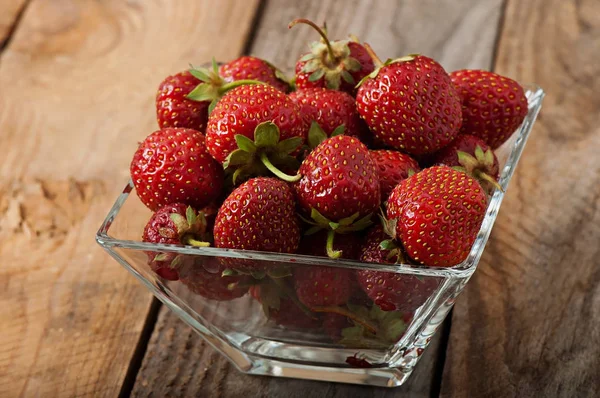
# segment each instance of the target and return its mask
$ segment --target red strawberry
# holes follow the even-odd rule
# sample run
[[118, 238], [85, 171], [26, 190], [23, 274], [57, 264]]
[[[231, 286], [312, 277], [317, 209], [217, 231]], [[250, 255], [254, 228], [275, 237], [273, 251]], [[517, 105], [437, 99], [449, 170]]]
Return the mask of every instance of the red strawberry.
[[241, 174], [245, 176], [259, 175], [267, 173], [267, 169], [272, 170], [273, 164], [286, 166], [297, 161], [288, 155], [296, 151], [305, 141], [307, 126], [298, 106], [282, 92], [268, 85], [247, 85], [230, 90], [219, 102], [210, 116], [207, 129], [207, 146], [211, 155], [226, 167], [236, 168], [234, 179]]
[[310, 214], [314, 222], [316, 229], [321, 228], [330, 230], [327, 242], [327, 254], [331, 257], [339, 257], [340, 253], [332, 250], [333, 232], [346, 233], [363, 229], [370, 224], [371, 215], [378, 207], [380, 203], [380, 195], [379, 178], [374, 161], [370, 157], [368, 149], [357, 138], [340, 135], [325, 140], [312, 151], [303, 162], [299, 170], [302, 178], [294, 185], [299, 205], [305, 212]]
[[455, 86], [463, 99], [462, 104], [463, 123], [461, 132], [478, 136], [494, 149], [506, 141], [523, 121], [528, 111], [528, 104], [522, 87], [515, 81], [492, 72], [480, 70], [460, 70], [449, 74]]
[[392, 150], [371, 150], [370, 154], [377, 166], [379, 173], [381, 196], [382, 200], [386, 201], [394, 187], [409, 176], [409, 173], [421, 171], [418, 162], [409, 156], [400, 152]]
[[208, 117], [208, 112], [209, 102], [204, 101], [198, 102], [187, 98], [187, 95], [202, 82], [188, 71], [186, 71], [167, 77], [159, 86], [156, 98], [156, 112], [159, 128], [176, 127], [194, 129], [200, 131], [204, 131]]
[[[357, 112], [354, 98], [345, 92], [320, 88], [313, 88], [294, 92], [289, 95], [300, 107], [303, 115], [307, 118], [309, 122], [316, 122], [324, 133], [321, 141], [335, 133], [339, 132], [349, 136], [354, 136], [359, 138], [364, 135], [366, 127], [364, 123]], [[320, 142], [311, 142], [311, 136], [309, 135], [309, 143], [314, 149]]]
[[[178, 203], [165, 206], [152, 215], [152, 216], [145, 226], [142, 238], [143, 241], [152, 243], [203, 246], [210, 245], [206, 242], [209, 238], [206, 228], [206, 220], [202, 213], [198, 213], [192, 208], [182, 203]], [[177, 280], [179, 265], [191, 258], [184, 256], [178, 256], [174, 253], [168, 253], [148, 252], [149, 262], [152, 269], [163, 278], [169, 280]]]
[[211, 158], [206, 151], [203, 135], [195, 130], [185, 129], [166, 128], [150, 134], [139, 146], [133, 157], [130, 168], [131, 176], [138, 195], [142, 202], [149, 208], [154, 211], [165, 205], [178, 202], [184, 203], [195, 208], [201, 208], [209, 204], [220, 195], [223, 185], [223, 168]]
[[[322, 257], [326, 257], [327, 255], [325, 248], [327, 233], [326, 231], [320, 231], [313, 234], [303, 236], [300, 242], [298, 253], [301, 254]], [[341, 258], [348, 259], [358, 259], [360, 254], [361, 238], [357, 233], [348, 233], [337, 237], [333, 244], [333, 249], [342, 253]]]
[[322, 327], [326, 334], [330, 337], [333, 342], [339, 341], [342, 337], [342, 333], [343, 329], [353, 326], [353, 323], [345, 316], [333, 313], [326, 313], [323, 318]]
[[447, 267], [459, 264], [468, 256], [484, 218], [486, 209], [486, 195], [477, 181], [466, 174], [446, 166], [435, 166], [424, 170], [406, 179], [393, 190], [387, 202], [387, 215], [389, 220], [396, 223], [396, 235], [411, 258], [428, 266]]
[[384, 65], [377, 59], [380, 67], [362, 82], [357, 93], [357, 106], [359, 112], [375, 136], [389, 146], [416, 155], [434, 152], [449, 144], [457, 135], [461, 126], [461, 111], [460, 100], [448, 75], [440, 64], [428, 57], [411, 55], [403, 58], [387, 61]]
[[333, 267], [303, 266], [297, 267], [294, 271], [294, 283], [298, 299], [305, 305], [310, 308], [342, 305], [347, 302], [352, 293], [354, 284], [354, 279], [353, 270]]
[[289, 84], [282, 72], [268, 62], [259, 58], [251, 56], [243, 56], [220, 66], [219, 70], [220, 74], [224, 81], [229, 82], [244, 80], [255, 80], [264, 82], [283, 92], [288, 92], [290, 88]]
[[[282, 295], [276, 294], [272, 291], [272, 284], [262, 284], [253, 286], [249, 289], [252, 297], [263, 304], [263, 308], [268, 318], [279, 325], [292, 329], [317, 329], [320, 325], [320, 320], [317, 313], [309, 315], [305, 312], [291, 299]], [[265, 300], [270, 300], [269, 304], [265, 306]]]
[[[394, 311], [411, 312], [422, 306], [435, 291], [439, 284], [438, 278], [426, 277], [418, 277], [383, 271], [361, 270], [357, 272], [357, 278], [362, 288], [373, 301], [384, 311]], [[390, 237], [381, 225], [376, 225], [370, 230], [362, 250], [361, 261], [373, 263], [393, 264], [405, 261], [399, 248], [382, 248], [382, 243], [389, 242]]]
[[296, 65], [296, 88], [301, 89], [318, 87], [344, 91], [352, 95], [356, 92], [355, 85], [374, 69], [374, 64], [366, 49], [356, 41], [346, 40], [335, 41], [331, 42], [328, 38], [325, 31], [309, 20], [303, 19], [296, 19], [289, 24], [289, 29], [298, 23], [307, 24], [315, 29], [323, 39], [311, 44], [311, 52], [302, 56]]
[[434, 163], [439, 164], [443, 164], [465, 172], [478, 180], [483, 187], [488, 191], [493, 187], [499, 187], [497, 180], [499, 176], [499, 163], [497, 158], [492, 149], [481, 139], [475, 136], [467, 134], [460, 134], [451, 144], [435, 154]]
[[[297, 250], [300, 238], [300, 232], [295, 210], [295, 204], [292, 191], [286, 183], [274, 178], [259, 177], [247, 181], [234, 190], [223, 203], [217, 215], [214, 230], [215, 247], [248, 250], [252, 250], [285, 253], [293, 253]], [[260, 266], [255, 262], [248, 260], [232, 259], [225, 261], [229, 265], [238, 268], [253, 270]]]
[[[210, 300], [223, 301], [227, 301], [241, 297], [247, 293], [249, 287], [246, 283], [249, 277], [243, 275], [239, 276], [223, 276], [224, 267], [218, 263], [217, 259], [213, 257], [206, 257], [195, 263], [186, 265], [180, 269], [179, 273], [180, 281], [193, 293], [201, 296]], [[214, 264], [206, 264], [207, 263], [216, 263]]]

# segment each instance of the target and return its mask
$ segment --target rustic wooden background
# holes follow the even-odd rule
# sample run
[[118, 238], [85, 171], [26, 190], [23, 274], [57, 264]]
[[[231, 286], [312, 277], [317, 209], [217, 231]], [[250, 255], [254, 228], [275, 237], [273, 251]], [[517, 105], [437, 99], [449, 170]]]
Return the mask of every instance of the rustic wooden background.
[[[0, 0], [0, 314], [0, 397], [110, 396], [289, 397], [410, 397], [600, 396], [600, 210], [600, 2], [596, 0], [304, 0]], [[523, 82], [536, 82], [547, 91], [544, 107], [506, 197], [478, 271], [407, 385], [390, 390], [315, 382], [252, 377], [239, 374], [178, 319], [154, 301], [149, 293], [93, 243], [94, 232], [127, 178], [129, 160], [137, 142], [154, 129], [154, 90], [162, 77], [214, 56], [223, 61], [244, 53], [266, 57], [288, 72], [307, 41], [317, 38], [307, 27], [288, 32], [287, 23], [296, 16], [328, 21], [332, 38], [353, 32], [386, 57], [418, 52], [435, 57], [449, 70], [467, 67], [492, 69]]]

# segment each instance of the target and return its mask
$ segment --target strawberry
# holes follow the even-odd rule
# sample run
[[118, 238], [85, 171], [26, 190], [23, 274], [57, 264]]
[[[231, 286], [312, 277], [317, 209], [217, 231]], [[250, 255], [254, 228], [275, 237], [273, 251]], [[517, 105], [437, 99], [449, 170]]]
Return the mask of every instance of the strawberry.
[[[300, 232], [295, 210], [295, 204], [292, 191], [286, 183], [274, 178], [258, 177], [247, 181], [235, 189], [222, 204], [215, 221], [214, 234], [215, 247], [248, 250], [252, 250], [285, 253], [293, 253], [297, 250], [300, 238]], [[263, 266], [250, 260], [229, 259], [222, 258], [224, 262], [236, 268], [252, 270]]]
[[289, 92], [290, 86], [286, 78], [281, 71], [268, 62], [259, 58], [251, 56], [243, 56], [220, 66], [219, 71], [220, 75], [226, 83], [241, 80], [255, 80], [264, 82], [283, 92]]
[[329, 257], [335, 258], [340, 257], [341, 253], [332, 249], [334, 233], [347, 233], [363, 229], [370, 224], [371, 215], [378, 207], [380, 203], [380, 195], [379, 178], [374, 162], [370, 157], [368, 149], [357, 138], [340, 135], [325, 140], [314, 149], [302, 163], [299, 170], [300, 180], [294, 184], [299, 206], [306, 213], [310, 214], [314, 226], [311, 232], [321, 229], [329, 229], [327, 241], [327, 253]]
[[392, 150], [370, 150], [371, 157], [375, 162], [379, 172], [380, 187], [382, 200], [386, 201], [394, 187], [409, 176], [409, 174], [421, 171], [418, 162], [409, 156], [400, 152]]
[[[251, 296], [261, 303], [268, 318], [281, 326], [291, 329], [298, 329], [302, 330], [319, 328], [320, 324], [320, 320], [317, 314], [308, 314], [290, 298], [267, 290], [272, 290], [272, 284], [253, 285], [250, 289]], [[265, 300], [269, 300], [269, 304], [265, 305], [267, 301]]]
[[310, 308], [324, 306], [335, 306], [344, 304], [351, 296], [354, 284], [353, 279], [354, 276], [352, 270], [332, 267], [305, 266], [294, 269], [294, 283], [298, 299], [305, 305]]
[[462, 107], [463, 123], [461, 133], [474, 135], [482, 139], [494, 150], [507, 140], [516, 129], [520, 126], [528, 112], [528, 104], [522, 87], [513, 80], [495, 73], [481, 70], [461, 70], [450, 73], [450, 77], [462, 98]]
[[[196, 246], [208, 246], [207, 241], [210, 237], [206, 229], [206, 220], [202, 212], [198, 213], [192, 208], [182, 203], [176, 203], [164, 206], [151, 216], [144, 229], [142, 239], [145, 242], [164, 244], [189, 245]], [[166, 253], [148, 252], [149, 262], [151, 268], [158, 274], [165, 279], [170, 280], [178, 280], [178, 268], [180, 264], [187, 262], [190, 258], [186, 256], [178, 256], [173, 253]]]
[[[412, 312], [425, 303], [439, 285], [439, 279], [430, 277], [419, 277], [391, 272], [367, 270], [361, 270], [357, 272], [358, 282], [367, 295], [384, 311], [393, 311]], [[390, 248], [389, 236], [382, 225], [376, 225], [370, 230], [363, 246], [360, 260], [364, 262], [390, 264], [405, 262], [401, 248], [396, 247]]]
[[467, 134], [460, 134], [452, 143], [435, 154], [434, 159], [434, 164], [443, 164], [464, 172], [477, 179], [480, 183], [488, 192], [494, 187], [502, 189], [497, 182], [499, 175], [499, 163], [497, 158], [492, 149], [481, 139], [475, 136]]
[[246, 85], [231, 90], [220, 100], [209, 118], [206, 138], [208, 150], [213, 157], [227, 168], [235, 168], [234, 180], [241, 175], [248, 176], [265, 174], [269, 170], [278, 173], [273, 165], [289, 165], [297, 162], [290, 154], [295, 152], [304, 143], [308, 127], [301, 116], [299, 107], [282, 92], [268, 85]]
[[163, 80], [159, 86], [156, 97], [156, 112], [158, 124], [160, 128], [177, 127], [194, 129], [200, 131], [204, 131], [208, 117], [208, 110], [209, 102], [204, 101], [200, 102], [188, 99], [187, 95], [202, 82], [188, 71], [185, 71], [168, 77]]
[[356, 92], [355, 85], [374, 69], [374, 64], [366, 49], [358, 41], [350, 40], [329, 41], [326, 32], [311, 21], [304, 19], [296, 19], [289, 24], [289, 29], [299, 23], [307, 24], [318, 32], [323, 40], [310, 44], [311, 52], [302, 56], [296, 64], [296, 88], [301, 89], [318, 87], [344, 91], [352, 95]]
[[213, 257], [205, 257], [195, 263], [185, 265], [179, 271], [180, 281], [193, 293], [210, 300], [223, 301], [227, 301], [241, 297], [247, 293], [249, 286], [247, 283], [249, 277], [243, 275], [237, 276], [223, 276], [224, 267], [218, 263], [217, 259]]
[[[327, 231], [322, 230], [312, 234], [303, 236], [300, 242], [298, 252], [299, 254], [308, 255], [319, 257], [327, 257], [325, 245], [327, 237]], [[333, 249], [342, 253], [340, 258], [357, 260], [360, 255], [361, 237], [355, 233], [349, 233], [340, 236], [335, 241], [333, 245]]]
[[[338, 305], [345, 303], [350, 297], [354, 290], [355, 285], [353, 272], [347, 269], [312, 266], [295, 267], [294, 274], [295, 289], [299, 300], [308, 307]], [[323, 257], [327, 256], [325, 245], [328, 236], [326, 231], [320, 231], [302, 238], [298, 252], [302, 254]], [[341, 258], [354, 259], [358, 257], [360, 246], [360, 237], [356, 234], [349, 233], [338, 237], [333, 244], [333, 250], [341, 252]]]
[[357, 112], [354, 98], [345, 92], [320, 88], [312, 88], [293, 92], [288, 96], [299, 105], [302, 113], [309, 123], [315, 122], [321, 128], [316, 131], [321, 134], [316, 138], [312, 132], [312, 126], [308, 138], [309, 144], [311, 148], [315, 147], [326, 138], [335, 135], [342, 133], [349, 136], [354, 136], [359, 138], [364, 135], [366, 127], [364, 123]]
[[387, 203], [387, 215], [390, 222], [395, 223], [396, 236], [401, 242], [409, 257], [418, 262], [435, 267], [448, 267], [456, 265], [466, 259], [475, 240], [485, 215], [487, 201], [484, 191], [476, 180], [464, 173], [445, 166], [434, 166], [418, 173], [401, 182], [392, 192]]
[[411, 55], [393, 60], [389, 60], [384, 64], [373, 54], [379, 67], [361, 82], [356, 97], [358, 111], [376, 137], [390, 147], [404, 151], [410, 154], [417, 155], [435, 152], [450, 143], [457, 135], [461, 126], [461, 111], [460, 100], [448, 75], [441, 65], [432, 59], [421, 55]]
[[138, 195], [142, 202], [149, 208], [154, 211], [168, 204], [180, 202], [196, 208], [201, 208], [209, 204], [220, 195], [223, 185], [223, 168], [207, 154], [204, 142], [204, 136], [195, 130], [180, 128], [166, 128], [150, 134], [139, 146], [133, 157], [130, 167], [131, 176]]

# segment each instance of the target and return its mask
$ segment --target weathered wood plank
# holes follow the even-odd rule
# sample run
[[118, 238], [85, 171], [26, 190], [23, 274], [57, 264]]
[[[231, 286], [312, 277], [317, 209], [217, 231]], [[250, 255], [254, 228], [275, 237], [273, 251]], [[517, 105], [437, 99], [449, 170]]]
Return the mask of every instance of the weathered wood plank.
[[525, 1], [509, 0], [495, 69], [522, 82], [535, 82], [548, 91], [542, 114], [529, 142], [501, 210], [492, 236], [477, 272], [455, 307], [442, 389], [443, 395], [449, 397], [475, 396], [502, 397], [579, 397], [600, 395], [600, 272], [599, 264], [600, 218], [600, 159], [597, 153], [600, 143], [600, 95], [600, 3], [594, 0], [574, 1]]
[[[3, 153], [0, 165], [0, 259], [0, 396], [117, 396], [151, 304], [151, 295], [93, 242], [94, 233], [127, 178], [129, 160], [137, 142], [156, 127], [153, 104], [155, 87], [164, 76], [210, 56], [229, 57], [241, 51], [258, 2], [246, 2], [243, 8], [234, 0], [220, 2], [216, 13], [213, 1], [112, 1], [70, 0], [50, 1], [32, 0], [0, 61], [0, 138]], [[1, 4], [13, 6], [18, 2], [4, 0]], [[201, 41], [207, 37], [219, 37], [219, 40]]]
[[[331, 38], [343, 38], [349, 31], [368, 42], [384, 57], [418, 51], [436, 57], [449, 69], [461, 67], [490, 67], [501, 10], [502, 1], [464, 1], [458, 5], [452, 1], [421, 1], [415, 0], [402, 2], [364, 1], [298, 1], [268, 1], [250, 52], [270, 60], [290, 74], [293, 70], [295, 61], [310, 41], [317, 39], [316, 33], [301, 25], [288, 32], [287, 23], [296, 17], [307, 17], [320, 23], [327, 18]], [[163, 308], [133, 391], [134, 396], [191, 396], [230, 397], [245, 396], [334, 397], [359, 396], [391, 396], [401, 393], [411, 396], [428, 396], [437, 388], [433, 376], [437, 364], [439, 340], [435, 341], [425, 355], [415, 373], [406, 386], [389, 391], [328, 383], [311, 382], [246, 376], [239, 373], [202, 341], [184, 324], [176, 321], [176, 316]]]
[[3, 47], [6, 40], [15, 27], [18, 22], [18, 18], [29, 0], [0, 0], [0, 49]]

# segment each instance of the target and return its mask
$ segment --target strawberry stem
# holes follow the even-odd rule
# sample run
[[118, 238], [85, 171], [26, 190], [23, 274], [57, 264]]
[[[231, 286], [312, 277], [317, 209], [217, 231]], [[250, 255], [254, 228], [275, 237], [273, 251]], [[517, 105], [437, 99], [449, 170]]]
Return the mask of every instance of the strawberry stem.
[[369, 55], [372, 59], [376, 66], [376, 67], [380, 68], [383, 66], [383, 62], [381, 60], [376, 54], [369, 44], [367, 43], [363, 43], [363, 45], [368, 53]]
[[326, 252], [329, 258], [336, 259], [341, 257], [342, 253], [342, 251], [333, 249], [333, 244], [335, 236], [335, 231], [331, 230], [329, 230], [327, 235], [326, 248]]
[[220, 87], [219, 91], [222, 95], [223, 94], [230, 90], [243, 85], [258, 84], [266, 85], [267, 83], [261, 81], [255, 80], [243, 79], [227, 83]]
[[196, 247], [210, 247], [210, 243], [208, 242], [201, 241], [197, 240], [190, 236], [185, 236], [182, 240], [183, 245], [188, 245]]
[[265, 152], [260, 152], [260, 160], [265, 166], [270, 171], [276, 176], [281, 179], [287, 182], [295, 182], [301, 179], [303, 175], [299, 174], [292, 176], [286, 174], [281, 171], [275, 166], [273, 165]]
[[345, 308], [337, 306], [326, 306], [322, 307], [311, 307], [310, 309], [315, 312], [326, 313], [332, 313], [344, 316], [363, 326], [373, 334], [377, 334], [377, 327], [368, 320], [363, 318], [351, 311]]
[[473, 172], [473, 176], [477, 179], [489, 182], [491, 184], [502, 192], [504, 193], [505, 192], [501, 185], [499, 184], [497, 180], [492, 177], [488, 174], [480, 170], [476, 170]]
[[288, 28], [290, 29], [294, 26], [299, 23], [305, 24], [310, 26], [317, 31], [322, 38], [324, 42], [327, 47], [328, 51], [331, 61], [335, 63], [337, 59], [330, 42], [325, 32], [317, 25], [313, 22], [307, 19], [301, 18], [296, 19], [289, 23]]

